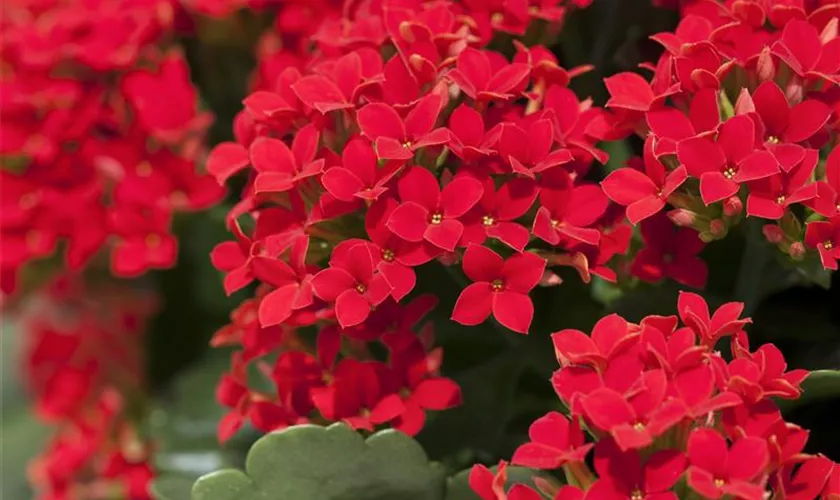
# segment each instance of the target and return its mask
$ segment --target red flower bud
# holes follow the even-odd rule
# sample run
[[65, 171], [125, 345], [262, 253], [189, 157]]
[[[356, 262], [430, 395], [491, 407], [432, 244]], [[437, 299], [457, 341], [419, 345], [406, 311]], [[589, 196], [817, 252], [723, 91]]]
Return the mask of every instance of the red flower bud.
[[741, 214], [743, 210], [743, 203], [738, 196], [733, 196], [723, 201], [723, 210], [725, 215], [729, 217], [733, 217]]

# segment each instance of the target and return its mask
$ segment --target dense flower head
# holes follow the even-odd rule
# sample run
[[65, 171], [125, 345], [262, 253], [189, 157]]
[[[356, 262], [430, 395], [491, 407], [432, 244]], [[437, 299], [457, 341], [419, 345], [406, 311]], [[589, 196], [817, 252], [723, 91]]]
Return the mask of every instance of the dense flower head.
[[86, 284], [76, 276], [61, 276], [23, 305], [21, 331], [25, 336], [23, 376], [35, 402], [35, 414], [40, 421], [54, 428], [53, 434], [41, 454], [29, 464], [29, 474], [40, 499], [72, 498], [79, 495], [92, 497], [104, 489], [110, 489], [131, 498], [149, 499], [148, 485], [153, 476], [150, 444], [137, 426], [129, 398], [135, 398], [146, 388], [142, 351], [144, 326], [157, 307], [153, 296], [111, 283], [100, 285]]
[[[223, 273], [228, 294], [258, 281], [256, 297], [244, 303], [213, 343], [240, 347], [216, 395], [232, 411], [218, 429], [225, 440], [247, 420], [264, 431], [306, 421], [344, 421], [357, 428], [393, 427], [414, 434], [422, 428], [426, 412], [447, 409], [461, 402], [459, 386], [439, 374], [443, 351], [433, 345], [431, 325], [419, 321], [438, 304], [434, 297], [415, 294], [418, 267], [435, 260], [473, 283], [463, 289], [451, 315], [454, 321], [470, 326], [491, 320], [512, 331], [527, 334], [535, 312], [529, 293], [547, 278], [549, 265], [576, 265], [581, 273], [610, 276], [607, 261], [627, 248], [630, 238], [603, 237], [628, 227], [606, 215], [610, 202], [597, 184], [586, 178], [592, 162], [608, 158], [585, 128], [604, 112], [567, 89], [568, 82], [589, 68], [563, 69], [547, 48], [514, 43], [514, 58], [486, 47], [496, 33], [522, 35], [537, 18], [556, 25], [576, 2], [384, 2], [324, 4], [326, 15], [263, 36], [268, 52], [261, 55], [253, 88], [234, 124], [235, 140], [218, 144], [208, 156], [208, 170], [220, 184], [240, 176], [247, 180], [239, 202], [230, 212], [227, 223], [236, 240], [217, 245], [212, 254], [214, 265]], [[252, 391], [244, 375], [254, 363], [278, 388], [271, 394]], [[296, 1], [280, 4], [277, 19], [289, 20], [300, 14]]]
[[[711, 314], [708, 306], [698, 294], [681, 292], [677, 316], [649, 316], [633, 324], [616, 315], [606, 316], [595, 325], [590, 336], [578, 330], [563, 330], [551, 335], [560, 367], [551, 380], [567, 414], [552, 411], [532, 423], [528, 441], [517, 448], [511, 464], [546, 470], [563, 469], [570, 485], [561, 489], [545, 479], [534, 478], [539, 491], [550, 498], [623, 499], [687, 499], [690, 491], [699, 498], [761, 500], [770, 492], [795, 498], [831, 498], [829, 475], [836, 465], [823, 456], [803, 453], [808, 432], [783, 420], [776, 398], [797, 399], [801, 394], [800, 384], [809, 373], [804, 370], [789, 370], [778, 348], [768, 343], [751, 352], [744, 329], [750, 319], [741, 317], [742, 304], [728, 302]], [[519, 484], [505, 493], [505, 462], [494, 475], [483, 466], [474, 466], [469, 485], [482, 498], [541, 498], [533, 489]], [[722, 337], [731, 337], [732, 360], [726, 360], [717, 349]], [[594, 442], [588, 442], [584, 427]]]
[[198, 100], [184, 56], [169, 44], [174, 18], [173, 4], [165, 0], [109, 0], [92, 2], [4, 2], [3, 31], [0, 53], [4, 69], [0, 158], [2, 162], [2, 262], [0, 268], [4, 293], [13, 292], [22, 267], [61, 250], [68, 269], [84, 268], [104, 247], [110, 251], [110, 269], [118, 276], [136, 276], [150, 269], [172, 267], [178, 248], [171, 229], [173, 214], [205, 208], [220, 200], [224, 190], [195, 168], [195, 160], [202, 150], [201, 139], [212, 118], [197, 107]]
[[[609, 140], [636, 134], [645, 139], [644, 160], [635, 160], [609, 174], [601, 185], [611, 200], [627, 207], [625, 216], [635, 225], [671, 205], [677, 225], [693, 228], [705, 243], [725, 237], [744, 217], [765, 219], [765, 235], [794, 263], [820, 262], [825, 269], [836, 269], [827, 221], [837, 213], [836, 179], [838, 119], [837, 87], [840, 82], [837, 21], [840, 14], [833, 2], [710, 2], [699, 0], [682, 2], [680, 21], [674, 32], [663, 32], [651, 36], [664, 50], [656, 64], [644, 66], [651, 78], [628, 72], [610, 76], [605, 81], [610, 97], [606, 105], [610, 114], [589, 126], [590, 133]], [[631, 273], [645, 281], [657, 281], [657, 275], [637, 267]], [[700, 275], [688, 279], [673, 277], [684, 284], [700, 288], [706, 283]], [[829, 251], [823, 250], [816, 238], [829, 242]]]

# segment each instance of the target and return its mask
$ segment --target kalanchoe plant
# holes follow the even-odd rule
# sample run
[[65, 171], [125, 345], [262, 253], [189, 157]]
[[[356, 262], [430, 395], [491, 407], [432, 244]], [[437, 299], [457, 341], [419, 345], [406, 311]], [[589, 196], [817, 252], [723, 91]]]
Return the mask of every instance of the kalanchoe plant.
[[[26, 341], [22, 371], [39, 419], [57, 430], [29, 474], [41, 500], [218, 499], [659, 500], [839, 500], [840, 470], [831, 444], [810, 438], [797, 412], [815, 399], [840, 397], [840, 371], [807, 371], [831, 365], [817, 351], [836, 349], [835, 318], [810, 303], [778, 306], [810, 314], [796, 328], [823, 342], [803, 355], [802, 339], [768, 344], [765, 298], [790, 286], [825, 307], [835, 303], [840, 253], [840, 6], [832, 0], [627, 0], [485, 0], [47, 0], [4, 3], [0, 47], [0, 182], [0, 280]], [[240, 459], [202, 450], [213, 463], [180, 460], [169, 431], [198, 436], [208, 425], [180, 425], [167, 383], [180, 364], [160, 376], [158, 361], [208, 342], [225, 366], [201, 396], [225, 411], [211, 422], [213, 443]], [[648, 45], [618, 39], [625, 33], [649, 33]], [[242, 468], [193, 477], [230, 461]], [[213, 208], [186, 221], [173, 216]]]

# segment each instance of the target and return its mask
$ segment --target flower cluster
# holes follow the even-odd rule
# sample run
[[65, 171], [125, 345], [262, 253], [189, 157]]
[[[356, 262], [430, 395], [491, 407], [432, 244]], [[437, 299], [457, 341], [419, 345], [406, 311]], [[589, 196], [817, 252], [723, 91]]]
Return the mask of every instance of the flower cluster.
[[54, 433], [41, 455], [30, 464], [30, 478], [41, 499], [88, 498], [105, 498], [118, 493], [123, 498], [141, 499], [150, 498], [147, 489], [152, 473], [149, 457], [151, 446], [140, 434], [139, 419], [143, 416], [136, 413], [144, 393], [143, 329], [147, 320], [157, 307], [148, 296], [118, 285], [87, 286], [75, 277], [64, 276], [57, 279], [30, 300], [21, 318], [21, 330], [26, 342], [23, 377], [35, 399], [35, 413], [42, 422], [54, 428]]
[[[610, 115], [591, 130], [602, 138], [621, 138], [634, 133], [645, 139], [644, 156], [611, 173], [601, 185], [609, 199], [626, 207], [626, 217], [634, 224], [641, 222], [646, 247], [633, 262], [633, 275], [647, 282], [669, 277], [688, 286], [703, 287], [707, 272], [695, 257], [703, 243], [721, 238], [746, 215], [764, 220], [763, 234], [795, 262], [818, 256], [824, 268], [835, 270], [840, 256], [840, 154], [836, 149], [840, 109], [840, 65], [838, 27], [840, 9], [834, 2], [734, 2], [689, 1], [683, 4], [681, 21], [675, 31], [659, 33], [651, 37], [665, 49], [655, 65], [645, 66], [652, 74], [650, 81], [635, 73], [622, 73], [606, 78]], [[673, 209], [666, 213], [677, 226], [690, 227], [702, 242], [680, 228], [671, 242], [664, 243], [673, 232], [658, 214], [669, 205]]]
[[[564, 469], [569, 485], [560, 488], [544, 478], [536, 481], [542, 492], [554, 499], [658, 499], [694, 498], [689, 490], [706, 499], [730, 498], [762, 500], [770, 490], [775, 498], [810, 500], [840, 494], [840, 467], [824, 457], [803, 454], [809, 432], [783, 420], [775, 399], [797, 399], [801, 393], [800, 384], [809, 373], [804, 370], [789, 370], [780, 351], [770, 343], [751, 351], [743, 328], [751, 321], [740, 317], [744, 305], [728, 302], [712, 313], [701, 296], [684, 292], [679, 296], [678, 316], [648, 316], [635, 325], [614, 314], [596, 323], [590, 335], [577, 330], [564, 330], [551, 335], [560, 368], [552, 377], [552, 384], [569, 413], [550, 412], [530, 425], [529, 440], [515, 451], [511, 463], [545, 470]], [[485, 500], [504, 499], [504, 466], [495, 475], [483, 466], [476, 466], [471, 474], [471, 487]], [[510, 499], [538, 499], [543, 497], [521, 484], [507, 494]], [[731, 337], [732, 360], [726, 361], [715, 347], [724, 337]], [[595, 443], [587, 443], [583, 428], [591, 435]]]
[[[529, 292], [538, 285], [557, 281], [546, 265], [576, 265], [582, 274], [616, 278], [604, 264], [629, 246], [630, 232], [598, 185], [585, 179], [592, 163], [607, 159], [586, 129], [604, 113], [588, 100], [580, 101], [566, 84], [588, 68], [563, 69], [548, 48], [509, 43], [509, 55], [485, 48], [497, 33], [523, 35], [534, 19], [544, 20], [555, 31], [568, 9], [588, 2], [414, 2], [362, 1], [275, 35], [284, 37], [283, 50], [267, 56], [270, 61], [286, 60], [285, 66], [262, 61], [255, 84], [234, 124], [236, 141], [219, 144], [210, 153], [207, 169], [222, 183], [238, 173], [247, 173], [247, 185], [227, 220], [236, 240], [220, 244], [212, 254], [214, 265], [224, 273], [228, 294], [258, 281], [257, 296], [241, 305], [214, 343], [241, 346], [219, 388], [218, 399], [233, 410], [220, 427], [220, 437], [226, 438], [247, 418], [263, 431], [303, 421], [345, 421], [368, 430], [385, 423], [412, 434], [421, 429], [424, 409], [441, 410], [460, 402], [456, 384], [436, 374], [442, 357], [424, 328], [418, 337], [411, 329], [438, 300], [414, 294], [418, 267], [433, 261], [461, 269], [472, 283], [463, 290], [452, 312], [453, 321], [474, 326], [490, 318], [516, 333], [527, 334], [534, 314]], [[253, 362], [277, 388], [270, 394], [249, 389], [244, 376]], [[297, 3], [280, 6], [277, 20], [297, 19]], [[306, 32], [306, 46], [292, 43]], [[277, 352], [272, 362], [258, 359]]]
[[208, 176], [198, 172], [194, 166], [210, 116], [198, 109], [197, 93], [190, 80], [186, 59], [175, 49], [169, 48], [175, 12], [169, 0], [108, 0], [81, 2], [56, 0], [48, 2], [4, 1], [0, 53], [3, 99], [0, 103], [2, 143], [0, 150], [3, 218], [0, 222], [0, 273], [4, 292], [14, 291], [20, 269], [31, 261], [52, 255], [61, 243], [66, 267], [73, 270], [83, 267], [106, 246], [110, 251], [110, 269], [117, 276], [136, 276], [151, 268], [165, 268], [174, 264], [178, 245], [170, 230], [173, 213], [207, 207], [220, 199], [224, 191]]

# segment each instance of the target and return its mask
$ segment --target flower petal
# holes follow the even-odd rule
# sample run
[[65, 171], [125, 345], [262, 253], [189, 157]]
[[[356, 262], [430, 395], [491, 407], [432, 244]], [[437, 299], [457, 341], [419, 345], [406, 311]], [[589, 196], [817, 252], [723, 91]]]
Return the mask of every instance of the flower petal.
[[498, 322], [507, 328], [515, 332], [523, 334], [527, 334], [534, 315], [534, 309], [533, 304], [530, 298], [527, 294], [509, 291], [502, 291], [494, 294], [492, 307], [494, 316]]
[[471, 284], [464, 289], [459, 296], [454, 307], [451, 319], [461, 324], [471, 326], [480, 324], [490, 315], [492, 307], [493, 297], [493, 293], [489, 284], [480, 282]]

